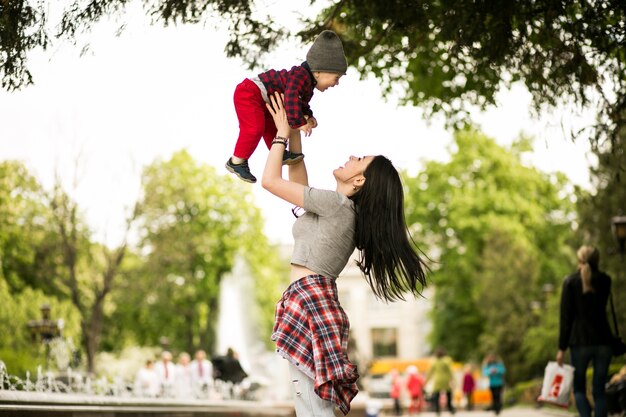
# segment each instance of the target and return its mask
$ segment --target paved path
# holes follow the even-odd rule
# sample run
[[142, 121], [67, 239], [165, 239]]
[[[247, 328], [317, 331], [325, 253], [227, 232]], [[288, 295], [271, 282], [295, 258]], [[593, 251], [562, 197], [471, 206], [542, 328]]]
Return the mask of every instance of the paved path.
[[[576, 414], [554, 408], [545, 407], [540, 409], [530, 408], [516, 408], [506, 408], [500, 413], [499, 417], [575, 417]], [[495, 413], [488, 411], [480, 411], [478, 410], [469, 412], [459, 410], [454, 415], [454, 417], [496, 417]], [[418, 417], [437, 417], [436, 413], [432, 412], [421, 412]], [[442, 411], [439, 417], [451, 417], [450, 412]], [[391, 416], [383, 414], [381, 417], [391, 417]], [[404, 417], [409, 417], [405, 415]]]

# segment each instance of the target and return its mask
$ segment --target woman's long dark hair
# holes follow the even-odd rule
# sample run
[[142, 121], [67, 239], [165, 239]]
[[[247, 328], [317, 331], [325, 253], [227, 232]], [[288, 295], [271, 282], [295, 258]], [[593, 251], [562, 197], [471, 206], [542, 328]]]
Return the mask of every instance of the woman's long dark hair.
[[417, 249], [408, 232], [404, 214], [404, 193], [399, 174], [389, 159], [380, 155], [375, 157], [364, 172], [366, 179], [361, 189], [351, 197], [356, 206], [356, 247], [360, 251], [358, 265], [376, 296], [387, 301], [404, 300], [404, 294], [409, 292], [416, 296], [421, 295], [426, 282], [425, 272], [428, 268], [416, 251]]

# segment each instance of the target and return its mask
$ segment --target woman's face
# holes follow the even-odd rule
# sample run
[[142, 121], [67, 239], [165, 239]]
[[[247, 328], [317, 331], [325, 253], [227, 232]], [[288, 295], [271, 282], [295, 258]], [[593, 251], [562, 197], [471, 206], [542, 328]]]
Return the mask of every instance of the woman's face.
[[350, 156], [348, 160], [344, 165], [334, 170], [333, 174], [337, 180], [337, 181], [348, 182], [357, 177], [362, 176], [364, 172], [374, 158], [374, 156], [368, 156], [362, 157]]

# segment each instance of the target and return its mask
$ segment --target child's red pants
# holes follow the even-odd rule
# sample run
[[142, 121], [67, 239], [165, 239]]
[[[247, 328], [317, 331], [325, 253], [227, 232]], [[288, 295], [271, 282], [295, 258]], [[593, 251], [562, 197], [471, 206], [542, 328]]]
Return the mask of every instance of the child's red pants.
[[235, 147], [234, 156], [240, 158], [249, 159], [257, 147], [262, 136], [269, 150], [272, 140], [276, 137], [277, 129], [271, 115], [267, 109], [260, 90], [254, 82], [249, 79], [246, 79], [236, 86], [234, 94], [234, 103], [239, 123], [240, 132]]

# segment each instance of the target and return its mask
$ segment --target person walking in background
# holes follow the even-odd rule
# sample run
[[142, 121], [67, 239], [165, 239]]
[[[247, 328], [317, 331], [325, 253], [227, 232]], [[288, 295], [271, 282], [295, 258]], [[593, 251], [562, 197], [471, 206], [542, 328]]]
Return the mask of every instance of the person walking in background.
[[401, 377], [397, 369], [393, 368], [390, 372], [391, 379], [390, 396], [393, 400], [394, 406], [394, 415], [398, 416], [402, 415], [401, 397], [402, 391], [402, 384]]
[[423, 390], [425, 383], [424, 377], [415, 366], [412, 365], [407, 368], [407, 379], [406, 386], [410, 397], [409, 414], [418, 414], [421, 412], [424, 394]]
[[560, 311], [559, 343], [556, 360], [559, 365], [563, 364], [565, 352], [569, 346], [571, 363], [575, 368], [573, 386], [574, 396], [577, 409], [581, 417], [592, 417], [592, 408], [586, 394], [586, 370], [591, 362], [593, 367], [592, 392], [594, 404], [594, 417], [607, 417], [607, 407], [605, 390], [612, 353], [611, 343], [612, 335], [606, 312], [607, 305], [611, 290], [611, 278], [599, 269], [600, 255], [598, 250], [590, 246], [582, 246], [577, 252], [578, 270], [564, 279], [562, 289]]
[[178, 355], [178, 362], [176, 366], [175, 382], [176, 396], [182, 398], [189, 398], [193, 396], [193, 382], [192, 369], [190, 365], [191, 359], [190, 354], [183, 352]]
[[159, 381], [158, 376], [154, 368], [154, 360], [148, 359], [143, 367], [139, 369], [135, 377], [134, 386], [134, 392], [136, 396], [155, 397], [159, 394]]
[[466, 409], [469, 411], [473, 409], [473, 393], [477, 384], [473, 375], [473, 368], [471, 364], [467, 364], [464, 369], [463, 382], [462, 391], [463, 389], [463, 394], [466, 399]]
[[238, 354], [234, 349], [229, 347], [226, 354], [223, 358], [223, 361], [221, 365], [221, 370], [220, 379], [234, 384], [238, 384], [242, 382], [248, 375], [243, 368], [240, 363]]
[[487, 377], [489, 381], [489, 386], [492, 397], [492, 403], [490, 409], [494, 411], [496, 415], [500, 414], [502, 407], [502, 392], [504, 384], [504, 377], [506, 370], [504, 365], [500, 359], [493, 353], [489, 353], [485, 359], [482, 371], [483, 375]]
[[438, 347], [435, 352], [435, 359], [430, 368], [427, 375], [426, 380], [427, 383], [432, 381], [433, 385], [433, 395], [432, 400], [434, 404], [435, 411], [439, 416], [440, 412], [440, 407], [441, 395], [443, 392], [446, 396], [446, 400], [448, 411], [452, 414], [456, 413], [452, 403], [452, 390], [453, 376], [451, 364], [452, 361], [450, 357], [446, 356], [445, 350], [441, 347]]
[[225, 355], [217, 357], [212, 361], [215, 371], [215, 379], [222, 381], [226, 384], [221, 384], [222, 395], [232, 399], [238, 397], [241, 393], [241, 383], [248, 375], [241, 365], [238, 354], [233, 348], [229, 347]]
[[170, 397], [174, 395], [173, 388], [174, 390], [174, 383], [176, 375], [176, 367], [172, 360], [172, 354], [168, 351], [163, 351], [161, 355], [161, 360], [155, 363], [155, 369], [160, 385], [161, 396]]
[[194, 359], [191, 363], [192, 377], [195, 392], [197, 396], [202, 397], [208, 396], [210, 390], [213, 385], [213, 366], [211, 362], [206, 359], [206, 352], [203, 350], [197, 350], [194, 355]]

